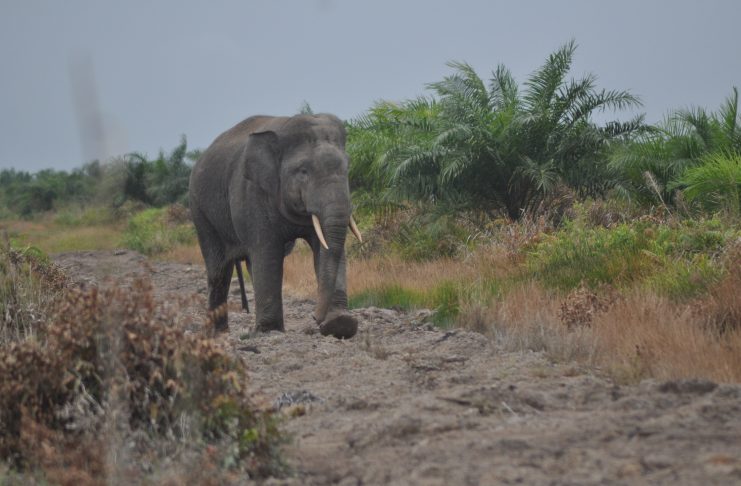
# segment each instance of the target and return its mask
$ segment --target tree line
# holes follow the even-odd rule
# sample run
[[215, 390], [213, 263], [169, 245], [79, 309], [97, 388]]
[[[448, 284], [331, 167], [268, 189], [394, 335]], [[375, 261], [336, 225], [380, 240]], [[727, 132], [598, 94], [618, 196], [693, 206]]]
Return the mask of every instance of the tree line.
[[134, 152], [107, 162], [93, 161], [69, 172], [49, 169], [33, 174], [12, 169], [0, 170], [0, 206], [10, 213], [25, 217], [73, 204], [86, 205], [104, 205], [117, 208], [130, 201], [158, 207], [174, 203], [187, 203], [188, 184], [192, 163], [201, 155], [199, 150], [187, 151], [187, 137], [183, 136], [180, 143], [169, 154], [162, 151], [153, 159], [149, 159], [145, 154]]
[[[372, 208], [413, 204], [450, 214], [460, 211], [476, 211], [518, 219], [547, 205], [554, 194], [570, 193], [575, 198], [623, 197], [644, 205], [689, 206], [704, 211], [722, 211], [738, 216], [741, 211], [741, 119], [737, 87], [715, 112], [700, 108], [677, 109], [657, 125], [646, 124], [642, 115], [598, 123], [596, 114], [639, 109], [642, 101], [629, 91], [598, 88], [596, 75], [569, 77], [577, 46], [572, 40], [549, 55], [543, 64], [519, 85], [506, 65], [498, 65], [486, 81], [466, 62], [450, 62], [451, 74], [426, 86], [430, 94], [399, 102], [379, 101], [362, 115], [346, 122], [351, 160], [350, 182], [356, 204]], [[154, 160], [135, 152], [106, 163], [92, 162], [70, 172], [46, 170], [34, 174], [10, 169], [0, 172], [0, 205], [12, 213], [27, 216], [71, 203], [103, 203], [117, 207], [130, 200], [154, 206], [187, 201], [188, 174], [200, 151], [188, 151], [185, 137], [168, 155], [161, 151]], [[301, 111], [311, 113], [308, 104]]]

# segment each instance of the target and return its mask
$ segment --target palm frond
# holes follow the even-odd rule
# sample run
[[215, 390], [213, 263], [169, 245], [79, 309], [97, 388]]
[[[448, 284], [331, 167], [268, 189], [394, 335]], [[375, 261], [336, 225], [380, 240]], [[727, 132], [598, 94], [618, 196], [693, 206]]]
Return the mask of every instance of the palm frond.
[[498, 111], [509, 110], [515, 111], [519, 103], [519, 96], [517, 84], [511, 72], [504, 65], [499, 64], [496, 69], [492, 74], [489, 85], [489, 96], [493, 109]]
[[578, 122], [589, 117], [595, 111], [604, 111], [608, 109], [616, 111], [643, 106], [640, 98], [626, 91], [608, 90], [603, 90], [597, 93], [592, 91], [576, 99], [574, 104], [568, 108], [568, 124], [573, 125]]
[[558, 89], [563, 83], [565, 78], [571, 67], [575, 51], [577, 46], [573, 39], [550, 55], [544, 65], [533, 73], [525, 82], [526, 90], [523, 99], [525, 103], [527, 111], [531, 112], [547, 111], [547, 108], [551, 106], [554, 97]]
[[737, 152], [741, 152], [741, 118], [739, 115], [739, 95], [737, 87], [732, 87], [732, 94], [725, 100], [718, 113], [720, 128], [721, 133], [724, 139], [722, 143], [724, 149]]

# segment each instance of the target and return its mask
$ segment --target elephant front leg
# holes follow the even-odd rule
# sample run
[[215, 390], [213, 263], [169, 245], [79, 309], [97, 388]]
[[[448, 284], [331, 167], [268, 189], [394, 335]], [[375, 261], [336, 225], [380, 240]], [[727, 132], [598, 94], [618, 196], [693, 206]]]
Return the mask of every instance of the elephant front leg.
[[279, 331], [285, 331], [283, 318], [282, 297], [283, 263], [283, 245], [275, 245], [260, 252], [251, 252], [251, 265], [250, 272], [252, 277], [255, 307], [256, 323], [256, 330], [260, 332]]

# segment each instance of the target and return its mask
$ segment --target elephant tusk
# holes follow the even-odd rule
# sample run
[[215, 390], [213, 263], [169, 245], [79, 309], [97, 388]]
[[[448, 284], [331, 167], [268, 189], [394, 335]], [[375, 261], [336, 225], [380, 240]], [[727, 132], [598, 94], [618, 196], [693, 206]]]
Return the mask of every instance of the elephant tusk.
[[361, 244], [362, 242], [362, 236], [352, 216], [350, 216], [349, 226], [351, 230], [354, 235], [359, 241]]
[[329, 250], [329, 248], [324, 237], [321, 227], [319, 219], [315, 214], [311, 215], [314, 228], [317, 235], [322, 246], [327, 250]]

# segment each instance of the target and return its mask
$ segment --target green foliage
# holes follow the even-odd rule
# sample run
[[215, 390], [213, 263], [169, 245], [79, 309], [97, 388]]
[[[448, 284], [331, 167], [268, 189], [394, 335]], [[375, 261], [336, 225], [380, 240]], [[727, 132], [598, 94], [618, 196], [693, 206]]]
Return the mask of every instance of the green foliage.
[[685, 299], [705, 291], [720, 280], [723, 274], [723, 269], [706, 254], [696, 254], [687, 259], [677, 259], [673, 261], [667, 261], [657, 273], [648, 277], [645, 282], [645, 286], [676, 300]]
[[65, 204], [84, 204], [90, 202], [95, 192], [95, 186], [100, 176], [100, 163], [93, 162], [71, 172], [57, 171], [50, 169], [40, 171], [34, 174], [12, 169], [6, 169], [0, 172], [0, 204], [7, 212], [16, 214], [25, 218], [37, 213], [49, 211], [56, 209]]
[[349, 308], [356, 308], [369, 307], [371, 306], [403, 310], [409, 310], [417, 308], [424, 307], [426, 302], [424, 294], [419, 292], [396, 285], [391, 285], [365, 291], [349, 296]]
[[678, 185], [684, 187], [683, 193], [688, 201], [697, 203], [703, 209], [710, 212], [723, 211], [735, 217], [741, 216], [741, 152], [731, 155], [715, 152], [704, 156], [701, 160], [700, 164], [685, 171], [678, 180]]
[[647, 238], [642, 230], [628, 225], [620, 225], [612, 229], [602, 228], [587, 228], [574, 224], [567, 224], [561, 232], [548, 237], [538, 245], [529, 257], [529, 268], [534, 275], [548, 286], [565, 290], [575, 288], [583, 281], [592, 286], [602, 283], [617, 284], [640, 278], [649, 273], [654, 264], [651, 258], [647, 258], [642, 252], [648, 248]]
[[[633, 142], [618, 147], [611, 156], [610, 167], [620, 181], [617, 188], [624, 194], [645, 202], [669, 204], [674, 201], [676, 191], [684, 188], [687, 182], [684, 178], [687, 171], [715, 160], [715, 165], [726, 166], [721, 170], [733, 169], [724, 163], [717, 164], [718, 161], [727, 157], [731, 159], [741, 154], [741, 118], [738, 89], [734, 87], [731, 94], [717, 112], [707, 112], [703, 107], [677, 110], [670, 114], [662, 124], [643, 131]], [[711, 174], [719, 169], [711, 166], [696, 173], [699, 179], [712, 179], [719, 174]], [[723, 175], [725, 185], [729, 180]], [[717, 206], [710, 203], [710, 209]]]
[[[180, 143], [169, 155], [161, 151], [156, 159], [150, 160], [140, 153], [131, 153], [120, 159], [114, 159], [104, 164], [94, 161], [70, 172], [50, 170], [43, 170], [34, 174], [8, 169], [0, 171], [0, 216], [9, 217], [15, 215], [27, 218], [39, 213], [60, 209], [72, 211], [78, 208], [97, 204], [117, 208], [130, 200], [157, 207], [175, 203], [187, 204], [187, 195], [191, 166], [188, 161], [197, 160], [201, 151], [187, 151], [187, 143], [184, 135]], [[73, 215], [61, 216], [72, 224]]]
[[433, 322], [439, 326], [444, 327], [450, 326], [458, 315], [460, 310], [463, 290], [462, 285], [448, 281], [442, 283], [434, 288], [431, 294], [430, 299], [433, 304], [432, 308], [436, 311], [433, 317]]
[[639, 100], [628, 92], [596, 90], [594, 76], [589, 75], [581, 79], [567, 80], [576, 47], [572, 41], [551, 54], [544, 65], [528, 78], [521, 93], [509, 70], [500, 65], [494, 72], [487, 86], [469, 64], [458, 62], [449, 63], [456, 72], [428, 86], [435, 95], [430, 98], [420, 98], [396, 104], [381, 101], [365, 115], [350, 123], [348, 149], [354, 164], [350, 174], [352, 185], [400, 201], [410, 199], [427, 203], [490, 210], [504, 210], [514, 219], [535, 208], [561, 180], [583, 195], [602, 195], [613, 183], [603, 155], [612, 140], [619, 140], [643, 126], [640, 117], [627, 123], [613, 122], [600, 127], [590, 119], [595, 111], [623, 109], [639, 105]]
[[443, 257], [452, 257], [456, 256], [460, 248], [465, 245], [466, 235], [462, 228], [457, 225], [454, 218], [450, 215], [430, 213], [401, 224], [398, 228], [392, 240], [392, 248], [405, 259], [417, 261], [430, 260]]
[[158, 207], [175, 203], [187, 203], [187, 194], [191, 167], [185, 159], [195, 160], [201, 152], [187, 152], [187, 139], [183, 135], [180, 143], [168, 156], [161, 150], [155, 160], [148, 160], [145, 155], [138, 153], [129, 153], [123, 161], [124, 175], [123, 189], [117, 205], [127, 200], [134, 200]]
[[634, 285], [648, 285], [672, 297], [684, 297], [703, 290], [718, 279], [724, 270], [715, 258], [728, 243], [739, 236], [738, 231], [724, 228], [718, 219], [695, 222], [690, 220], [668, 225], [649, 222], [622, 223], [610, 228], [585, 226], [581, 221], [567, 223], [560, 231], [546, 237], [531, 250], [527, 257], [527, 266], [529, 274], [550, 287], [566, 291], [577, 287], [583, 282], [592, 287], [607, 284], [623, 287]]
[[193, 226], [187, 220], [183, 221], [173, 220], [167, 208], [149, 208], [132, 216], [124, 233], [122, 243], [126, 247], [147, 255], [153, 255], [165, 252], [179, 244], [192, 244], [195, 240], [195, 234]]

